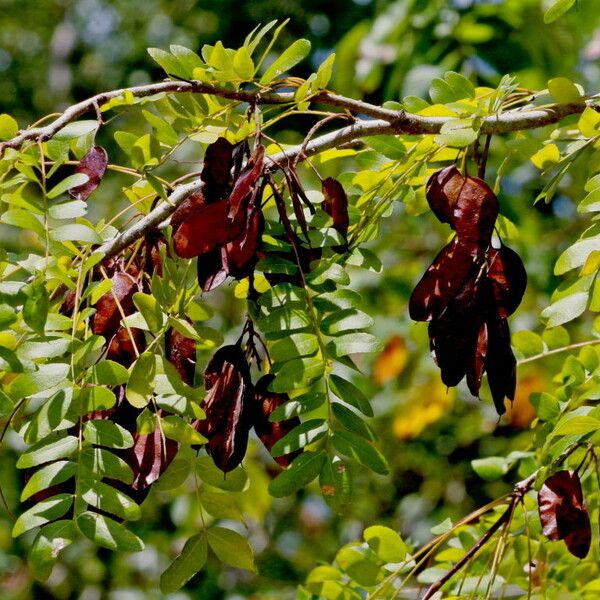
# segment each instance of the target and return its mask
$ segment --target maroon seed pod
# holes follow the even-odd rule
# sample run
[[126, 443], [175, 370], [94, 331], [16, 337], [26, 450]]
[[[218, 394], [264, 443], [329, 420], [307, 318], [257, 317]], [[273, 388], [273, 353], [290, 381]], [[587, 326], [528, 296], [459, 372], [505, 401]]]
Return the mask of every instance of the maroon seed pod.
[[78, 164], [75, 169], [75, 173], [82, 173], [88, 176], [88, 181], [80, 185], [69, 189], [69, 195], [75, 199], [85, 201], [99, 185], [105, 173], [107, 167], [108, 161], [107, 153], [105, 149], [99, 146], [93, 146], [87, 153]]
[[183, 381], [190, 386], [194, 386], [194, 377], [196, 365], [196, 341], [183, 335], [176, 330], [172, 328], [165, 333], [165, 348], [166, 358], [173, 364]]
[[[280, 406], [289, 400], [288, 394], [281, 394], [269, 391], [268, 387], [275, 378], [271, 373], [262, 377], [256, 384], [254, 398], [254, 412], [253, 423], [257, 436], [270, 453], [275, 443], [300, 424], [300, 419], [296, 417], [275, 422], [269, 420], [270, 415]], [[285, 468], [302, 452], [300, 450], [287, 454], [273, 458], [281, 467]]]
[[588, 510], [584, 499], [580, 480], [576, 471], [564, 470], [557, 472], [545, 480], [538, 494], [538, 507], [544, 535], [551, 541], [564, 540], [569, 552], [580, 559], [585, 558], [589, 552], [591, 541], [591, 526]]

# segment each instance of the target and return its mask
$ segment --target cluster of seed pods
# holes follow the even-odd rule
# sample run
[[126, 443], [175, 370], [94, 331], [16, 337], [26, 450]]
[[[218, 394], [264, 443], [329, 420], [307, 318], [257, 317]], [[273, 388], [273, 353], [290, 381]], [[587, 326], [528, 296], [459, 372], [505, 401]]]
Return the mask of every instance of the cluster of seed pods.
[[505, 398], [514, 399], [516, 383], [516, 361], [510, 346], [510, 335], [507, 319], [516, 309], [520, 303], [526, 287], [527, 277], [521, 260], [515, 252], [503, 244], [498, 248], [493, 247], [492, 238], [499, 209], [498, 199], [488, 185], [482, 179], [462, 175], [453, 165], [433, 173], [427, 184], [426, 197], [432, 210], [441, 223], [448, 223], [456, 233], [453, 239], [442, 249], [415, 288], [409, 301], [409, 312], [412, 320], [429, 322], [429, 335], [432, 354], [440, 369], [443, 382], [448, 386], [455, 386], [466, 376], [467, 384], [472, 394], [478, 397], [483, 374], [487, 371], [488, 381], [497, 412], [501, 415], [505, 412]]

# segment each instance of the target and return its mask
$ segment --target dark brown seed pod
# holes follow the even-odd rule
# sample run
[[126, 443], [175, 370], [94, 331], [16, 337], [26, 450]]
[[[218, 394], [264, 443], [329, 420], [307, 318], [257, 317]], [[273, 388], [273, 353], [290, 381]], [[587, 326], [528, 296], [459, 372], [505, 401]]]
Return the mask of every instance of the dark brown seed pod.
[[340, 183], [331, 176], [322, 181], [322, 190], [324, 197], [322, 207], [325, 212], [332, 217], [333, 223], [333, 227], [345, 237], [347, 236], [349, 226], [348, 199], [344, 189]]
[[145, 350], [146, 346], [145, 334], [142, 329], [120, 327], [110, 341], [107, 351], [106, 359], [115, 361], [128, 368], [136, 360], [137, 356]]
[[253, 391], [247, 360], [239, 345], [229, 345], [219, 349], [211, 359], [205, 370], [205, 387], [207, 393], [202, 403], [202, 407], [206, 414], [206, 419], [197, 423], [197, 430], [208, 438], [206, 449], [217, 467], [226, 472], [230, 471], [240, 464], [246, 453], [249, 430], [252, 424], [249, 406], [253, 398]]
[[201, 175], [201, 179], [204, 183], [203, 190], [203, 194], [207, 203], [212, 203], [225, 198], [230, 194], [231, 190], [232, 180], [233, 154], [234, 146], [226, 138], [218, 138], [215, 142], [209, 145], [206, 151]]
[[426, 191], [428, 203], [439, 220], [450, 225], [456, 232], [456, 236], [440, 252], [414, 289], [409, 302], [409, 312], [412, 319], [419, 321], [429, 321], [430, 348], [433, 356], [441, 371], [442, 381], [449, 386], [457, 385], [466, 375], [468, 388], [473, 395], [478, 395], [484, 370], [488, 373], [488, 381], [497, 412], [501, 415], [505, 412], [505, 398], [514, 399], [516, 384], [516, 361], [510, 345], [510, 334], [506, 318], [516, 310], [524, 294], [527, 278], [522, 262], [516, 253], [505, 246], [498, 249], [492, 247], [492, 235], [498, 212], [498, 201], [490, 188], [480, 179], [462, 176], [455, 167], [448, 167], [433, 174], [428, 182]]
[[75, 199], [85, 201], [99, 185], [106, 171], [108, 163], [108, 158], [106, 150], [99, 146], [93, 146], [81, 160], [75, 168], [75, 173], [81, 173], [88, 176], [88, 181], [80, 185], [69, 189], [69, 195]]
[[96, 307], [96, 313], [93, 318], [92, 327], [93, 334], [102, 335], [109, 340], [119, 329], [122, 316], [121, 310], [125, 316], [134, 312], [133, 295], [139, 289], [136, 280], [129, 273], [121, 271], [115, 273], [112, 277], [112, 289], [101, 297], [98, 301]]
[[557, 472], [545, 480], [538, 494], [538, 507], [544, 535], [551, 541], [564, 540], [569, 552], [580, 559], [585, 558], [589, 552], [591, 541], [591, 526], [588, 510], [584, 498], [580, 480], [576, 471], [564, 470]]
[[173, 364], [183, 381], [190, 386], [194, 386], [194, 379], [196, 364], [196, 341], [183, 335], [175, 329], [171, 328], [165, 333], [165, 354], [167, 359]]
[[[281, 394], [269, 391], [268, 387], [274, 379], [273, 375], [269, 374], [262, 377], [255, 385], [253, 413], [253, 423], [257, 435], [269, 452], [278, 441], [300, 424], [299, 417], [273, 422], [269, 420], [270, 415], [280, 406], [286, 403], [290, 398], [285, 394]], [[300, 450], [287, 454], [273, 458], [281, 467], [285, 468], [302, 452]]]

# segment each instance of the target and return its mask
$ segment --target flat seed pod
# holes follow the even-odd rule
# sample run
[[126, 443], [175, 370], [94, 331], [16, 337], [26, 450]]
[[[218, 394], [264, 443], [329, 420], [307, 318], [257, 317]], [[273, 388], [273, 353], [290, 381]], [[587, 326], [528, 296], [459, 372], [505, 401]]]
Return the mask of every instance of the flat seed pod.
[[487, 259], [488, 269], [487, 278], [490, 283], [492, 298], [496, 314], [500, 317], [507, 317], [515, 311], [521, 302], [527, 283], [527, 275], [519, 255], [511, 249], [504, 245], [498, 250], [493, 248], [489, 250]]
[[487, 247], [490, 243], [499, 210], [499, 203], [494, 193], [483, 180], [473, 177], [466, 177], [456, 200], [454, 211], [454, 226], [458, 236], [463, 243], [472, 243]]
[[485, 360], [485, 369], [488, 375], [488, 381], [496, 409], [499, 415], [503, 415], [506, 410], [504, 402], [506, 398], [514, 401], [516, 386], [516, 360], [512, 351], [510, 341], [510, 333], [506, 319], [496, 319], [486, 321], [488, 338], [487, 353]]
[[165, 333], [165, 354], [167, 359], [173, 364], [183, 381], [190, 386], [194, 386], [194, 379], [196, 364], [196, 341], [183, 335], [176, 330], [172, 328]]
[[487, 332], [487, 325], [484, 323], [479, 323], [475, 339], [475, 346], [472, 350], [467, 366], [466, 373], [469, 390], [473, 396], [479, 396], [479, 392], [482, 378], [485, 367], [485, 361], [487, 354], [488, 337]]
[[192, 258], [208, 252], [217, 247], [222, 246], [236, 237], [243, 231], [246, 219], [244, 212], [238, 212], [233, 220], [229, 218], [229, 202], [225, 199], [211, 204], [206, 204], [189, 214], [188, 218], [179, 225], [173, 236], [174, 250], [180, 258]]
[[[274, 379], [273, 375], [269, 374], [264, 376], [256, 383], [254, 392], [253, 423], [257, 435], [269, 452], [276, 443], [301, 423], [298, 417], [275, 422], [269, 421], [269, 416], [280, 406], [289, 400], [288, 395], [269, 391], [268, 387]], [[285, 468], [302, 452], [298, 450], [288, 454], [276, 457], [275, 460], [281, 467]]]
[[228, 274], [236, 279], [241, 279], [251, 274], [258, 259], [257, 253], [264, 229], [264, 218], [261, 209], [249, 206], [247, 210], [247, 217], [245, 230], [236, 238], [230, 242], [222, 250], [223, 262], [226, 267]]
[[81, 173], [88, 176], [88, 181], [81, 185], [69, 189], [69, 195], [75, 199], [85, 201], [99, 185], [106, 171], [108, 162], [108, 158], [106, 150], [99, 146], [93, 146], [80, 161], [75, 169], [75, 173]]
[[[342, 186], [336, 179], [329, 177], [322, 181], [322, 190], [324, 197], [322, 205], [323, 210], [332, 217], [333, 223], [333, 227], [346, 238], [349, 226], [348, 199], [345, 191]], [[343, 246], [335, 247], [334, 250], [341, 252], [345, 252], [347, 248], [347, 244]]]
[[201, 175], [201, 179], [204, 183], [203, 192], [206, 202], [211, 203], [218, 201], [228, 196], [231, 190], [232, 178], [231, 172], [233, 165], [233, 152], [234, 146], [225, 138], [221, 137], [208, 146], [205, 154], [203, 167]]
[[120, 327], [110, 341], [107, 351], [106, 359], [114, 361], [128, 368], [137, 359], [138, 353], [142, 353], [145, 349], [146, 345], [145, 334], [141, 329]]
[[229, 345], [219, 349], [208, 363], [205, 372], [205, 386], [207, 393], [202, 403], [202, 407], [206, 414], [206, 420], [198, 422], [197, 429], [209, 439], [206, 449], [217, 467], [227, 473], [240, 464], [245, 455], [251, 423], [249, 404], [252, 400], [253, 392], [247, 361], [240, 347], [236, 345]]
[[433, 173], [428, 180], [426, 187], [426, 199], [432, 211], [442, 223], [448, 223], [454, 230], [454, 211], [459, 193], [464, 181], [463, 177], [456, 167], [453, 165]]
[[239, 177], [235, 182], [231, 193], [228, 200], [230, 206], [229, 215], [232, 219], [236, 217], [242, 207], [243, 201], [251, 195], [255, 191], [257, 182], [260, 177], [263, 174], [264, 166], [265, 149], [262, 145], [257, 147], [244, 168], [241, 172]]
[[136, 280], [128, 273], [122, 271], [115, 273], [112, 277], [112, 289], [104, 295], [98, 300], [92, 326], [93, 333], [97, 335], [102, 335], [109, 339], [116, 333], [119, 328], [122, 316], [119, 304], [125, 316], [134, 312], [133, 295], [138, 289]]
[[197, 265], [197, 276], [199, 285], [203, 292], [208, 292], [216, 288], [226, 280], [228, 274], [226, 266], [223, 263], [223, 249], [218, 247], [198, 256]]
[[124, 458], [131, 467], [134, 474], [134, 479], [131, 485], [132, 489], [137, 491], [144, 490], [153, 484], [167, 468], [175, 457], [179, 447], [176, 441], [164, 437], [158, 426], [152, 433], [142, 435], [135, 433], [133, 436], [134, 444], [127, 452]]
[[551, 541], [564, 540], [570, 553], [581, 559], [585, 558], [589, 552], [591, 541], [591, 527], [588, 510], [584, 500], [580, 480], [576, 471], [564, 470], [555, 473], [544, 482], [538, 494], [538, 507], [544, 535]]
[[475, 278], [482, 268], [474, 263], [470, 248], [460, 243], [460, 239], [456, 237], [442, 249], [415, 288], [409, 301], [409, 314], [412, 319], [418, 321], [429, 321], [440, 316], [450, 303], [455, 301], [457, 294]]

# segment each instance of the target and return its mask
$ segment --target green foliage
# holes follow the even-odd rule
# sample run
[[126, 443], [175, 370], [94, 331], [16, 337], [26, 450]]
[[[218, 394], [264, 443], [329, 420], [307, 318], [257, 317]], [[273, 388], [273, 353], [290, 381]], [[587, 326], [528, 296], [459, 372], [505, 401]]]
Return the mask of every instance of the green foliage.
[[[573, 570], [566, 550], [545, 542], [537, 522], [535, 488], [564, 463], [592, 467], [598, 440], [600, 384], [597, 313], [600, 309], [600, 235], [594, 213], [600, 211], [600, 114], [589, 105], [579, 116], [546, 130], [495, 136], [490, 149], [487, 181], [502, 191], [500, 232], [524, 252], [531, 282], [512, 342], [519, 359], [519, 387], [513, 408], [497, 436], [484, 392], [481, 410], [446, 392], [429, 360], [423, 327], [407, 323], [405, 304], [423, 265], [449, 233], [430, 218], [424, 192], [429, 175], [459, 158], [471, 169], [470, 156], [483, 149], [482, 122], [507, 110], [583, 100], [582, 87], [563, 76], [558, 57], [551, 73], [527, 71], [527, 64], [518, 63], [519, 78], [468, 71], [461, 57], [483, 48], [491, 69], [502, 64], [490, 47], [500, 34], [490, 22], [510, 30], [530, 12], [541, 28], [542, 8], [532, 2], [463, 10], [445, 7], [455, 18], [442, 28], [437, 4], [394, 2], [386, 6], [369, 33], [360, 22], [333, 53], [323, 52], [311, 75], [301, 70], [313, 47], [307, 38], [289, 39], [281, 22], [259, 26], [236, 48], [215, 40], [194, 51], [179, 44], [147, 50], [166, 76], [218, 86], [220, 94], [124, 92], [98, 108], [99, 117], [71, 122], [50, 138], [4, 149], [0, 162], [1, 224], [11, 241], [0, 254], [0, 407], [13, 466], [25, 470], [21, 487], [9, 482], [8, 502], [19, 514], [11, 530], [19, 551], [26, 547], [32, 576], [46, 581], [57, 561], [70, 566], [98, 546], [117, 552], [118, 560], [149, 545], [159, 548], [161, 592], [168, 595], [186, 587], [193, 595], [225, 568], [246, 570], [249, 580], [235, 574], [236, 593], [253, 593], [270, 572], [293, 571], [291, 587], [309, 573], [299, 593], [327, 598], [391, 597], [401, 585], [431, 585], [453, 570], [501, 516], [514, 480], [528, 482], [505, 527], [469, 563], [469, 570], [443, 588], [452, 595], [500, 594], [509, 583], [526, 593], [531, 578], [539, 595], [545, 587], [578, 594], [585, 572], [590, 598], [599, 575], [593, 554]], [[176, 257], [171, 227], [159, 244], [150, 238], [127, 247], [112, 265], [97, 248], [126, 228], [130, 215], [142, 217], [166, 201], [181, 182], [196, 176], [194, 164], [218, 137], [237, 144], [263, 141], [269, 159], [269, 185], [257, 188], [266, 222], [254, 275], [203, 296], [196, 275], [197, 261]], [[203, 369], [217, 348], [238, 338], [244, 312], [259, 338], [251, 376], [268, 371], [275, 376], [269, 391], [290, 397], [267, 417], [274, 426], [298, 418], [265, 452], [253, 436], [244, 463], [224, 475], [205, 451]], [[437, 135], [368, 135], [361, 144], [329, 148], [294, 166], [281, 152], [308, 132], [296, 123], [317, 116], [319, 126], [348, 116], [312, 99], [323, 89], [372, 91], [391, 70], [386, 90], [414, 92], [389, 107], [447, 120]], [[99, 137], [111, 144], [109, 173], [88, 201], [68, 199], [67, 192], [92, 178], [73, 169]], [[421, 43], [408, 25], [437, 32], [447, 56], [419, 87]], [[348, 195], [348, 236], [327, 209], [320, 181], [335, 176]], [[275, 93], [285, 85], [286, 102], [241, 110], [236, 91]], [[383, 67], [378, 52], [364, 52], [353, 78], [348, 67], [360, 39], [380, 50], [392, 47], [395, 59]], [[178, 365], [168, 341], [175, 332], [194, 343], [194, 357]], [[115, 321], [124, 339], [102, 333], [103, 304], [116, 297]], [[255, 558], [253, 535], [267, 521], [276, 542]], [[339, 548], [343, 523], [365, 524], [362, 539]], [[140, 277], [134, 292], [124, 298], [111, 269]], [[598, 489], [588, 476], [583, 489], [593, 518], [597, 519]], [[1, 114], [0, 141], [16, 136], [19, 126], [12, 116]], [[554, 2], [542, 17], [548, 23], [569, 11], [574, 2]], [[109, 195], [120, 196], [125, 218], [101, 208]], [[284, 537], [293, 527], [303, 549], [293, 559]], [[329, 534], [314, 515], [321, 511], [336, 529]], [[289, 457], [289, 465], [276, 471], [272, 459]], [[293, 176], [307, 199], [298, 206]], [[111, 344], [132, 345], [125, 359]], [[284, 223], [275, 195], [280, 194], [289, 224]], [[569, 221], [559, 211], [572, 198]], [[462, 517], [493, 501], [473, 518]], [[310, 536], [327, 542], [318, 550]]]

